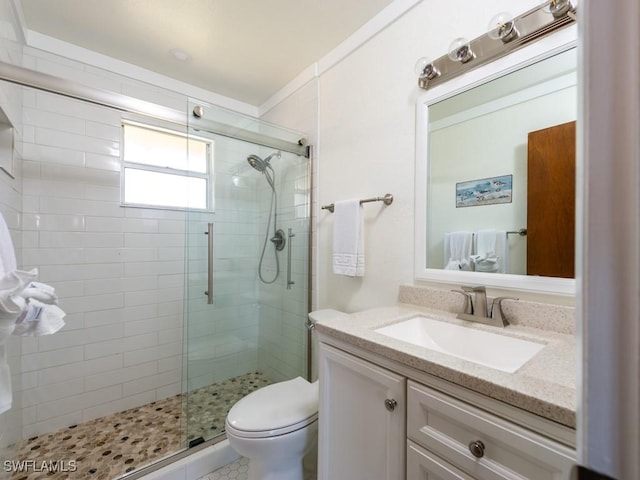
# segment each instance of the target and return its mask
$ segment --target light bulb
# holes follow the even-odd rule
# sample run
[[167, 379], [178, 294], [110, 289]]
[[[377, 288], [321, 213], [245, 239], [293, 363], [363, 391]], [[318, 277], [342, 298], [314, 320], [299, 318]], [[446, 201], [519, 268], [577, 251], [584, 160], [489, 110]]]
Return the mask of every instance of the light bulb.
[[433, 65], [432, 60], [428, 57], [422, 57], [417, 60], [415, 67], [415, 73], [422, 79], [430, 80], [440, 75], [439, 70]]
[[471, 48], [469, 41], [463, 37], [459, 37], [452, 41], [449, 47], [449, 51], [448, 55], [451, 60], [463, 63], [466, 63], [476, 57]]
[[494, 40], [500, 40], [504, 43], [508, 43], [518, 37], [519, 33], [515, 26], [515, 23], [513, 19], [513, 15], [507, 12], [502, 12], [495, 15], [490, 21], [488, 27], [488, 36]]
[[561, 18], [575, 8], [577, 2], [570, 0], [542, 0], [541, 3], [544, 7], [544, 10], [552, 14], [554, 18]]

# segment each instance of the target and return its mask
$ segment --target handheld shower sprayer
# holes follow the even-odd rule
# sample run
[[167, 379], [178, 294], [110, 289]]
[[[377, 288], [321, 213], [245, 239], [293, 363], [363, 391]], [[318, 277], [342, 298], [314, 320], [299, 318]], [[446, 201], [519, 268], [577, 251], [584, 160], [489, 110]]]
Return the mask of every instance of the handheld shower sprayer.
[[[277, 229], [277, 195], [275, 185], [275, 172], [270, 163], [274, 157], [281, 158], [281, 151], [276, 151], [263, 159], [252, 153], [246, 158], [251, 167], [264, 175], [272, 191], [271, 201], [265, 235], [258, 271], [259, 277], [262, 282], [268, 284], [274, 283], [279, 275], [279, 261], [277, 252], [283, 250], [286, 242], [283, 229]], [[276, 272], [274, 278], [270, 280], [265, 280], [262, 273], [264, 257], [267, 243], [270, 240], [274, 246], [274, 252], [276, 264]], [[273, 217], [273, 236], [269, 238], [271, 222]]]

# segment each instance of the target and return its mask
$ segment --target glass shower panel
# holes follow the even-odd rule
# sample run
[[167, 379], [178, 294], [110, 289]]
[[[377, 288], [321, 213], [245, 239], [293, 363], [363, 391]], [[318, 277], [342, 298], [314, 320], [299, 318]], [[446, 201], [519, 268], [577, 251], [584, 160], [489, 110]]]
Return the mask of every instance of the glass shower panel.
[[[190, 135], [211, 139], [213, 178], [211, 192], [212, 208], [207, 211], [189, 211], [187, 221], [187, 252], [184, 350], [186, 356], [183, 389], [188, 428], [186, 441], [194, 445], [223, 433], [227, 412], [236, 401], [257, 388], [274, 382], [305, 375], [305, 322], [308, 306], [309, 160], [303, 156], [229, 136], [225, 132], [239, 133], [238, 137], [254, 139], [272, 138], [276, 145], [296, 145], [301, 135], [206, 104], [198, 117], [190, 115]], [[189, 103], [189, 113], [203, 103]]]

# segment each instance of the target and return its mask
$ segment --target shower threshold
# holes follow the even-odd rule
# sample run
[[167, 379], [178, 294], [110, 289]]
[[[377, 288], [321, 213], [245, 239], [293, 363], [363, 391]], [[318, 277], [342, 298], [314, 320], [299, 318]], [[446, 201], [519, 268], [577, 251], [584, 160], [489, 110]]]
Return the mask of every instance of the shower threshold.
[[35, 461], [39, 466], [44, 462], [58, 462], [62, 471], [54, 472], [31, 469], [12, 473], [11, 480], [66, 479], [94, 478], [100, 480], [112, 480], [159, 461], [182, 450], [187, 443], [199, 437], [211, 438], [223, 432], [226, 415], [235, 402], [253, 390], [269, 384], [270, 380], [261, 373], [255, 372], [236, 377], [192, 391], [187, 395], [178, 395], [49, 433], [25, 439], [17, 445], [17, 461]]

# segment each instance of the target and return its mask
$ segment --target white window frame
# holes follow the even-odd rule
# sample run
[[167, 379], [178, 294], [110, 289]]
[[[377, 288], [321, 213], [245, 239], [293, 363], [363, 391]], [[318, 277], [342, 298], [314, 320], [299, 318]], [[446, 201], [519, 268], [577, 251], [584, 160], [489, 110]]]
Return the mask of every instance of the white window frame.
[[[212, 212], [214, 208], [213, 193], [214, 186], [213, 181], [213, 139], [192, 135], [167, 126], [135, 120], [123, 119], [121, 123], [121, 142], [120, 155], [121, 159], [120, 186], [121, 206], [126, 207], [184, 211], [195, 211]], [[138, 163], [125, 160], [125, 125], [133, 126], [183, 138], [187, 141], [194, 140], [206, 143], [206, 172], [200, 172]], [[125, 196], [125, 172], [126, 168], [172, 175], [183, 177], [204, 179], [206, 183], [206, 207], [202, 208], [161, 205], [127, 202]]]

